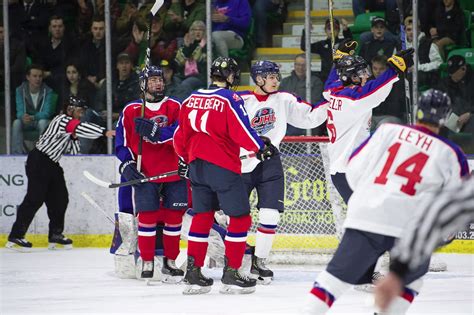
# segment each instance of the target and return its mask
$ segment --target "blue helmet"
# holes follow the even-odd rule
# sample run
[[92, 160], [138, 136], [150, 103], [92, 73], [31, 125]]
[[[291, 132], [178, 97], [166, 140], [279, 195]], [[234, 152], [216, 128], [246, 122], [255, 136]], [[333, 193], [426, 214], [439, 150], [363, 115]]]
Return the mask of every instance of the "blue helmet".
[[418, 105], [417, 116], [417, 120], [437, 125], [443, 125], [451, 112], [451, 100], [449, 96], [445, 93], [439, 90], [433, 89], [429, 89], [422, 94], [419, 99]]
[[279, 81], [281, 81], [281, 76], [279, 66], [274, 62], [266, 60], [261, 60], [263, 61], [258, 61], [254, 64], [252, 65], [251, 70], [251, 77], [256, 84], [256, 80], [257, 76], [261, 76], [264, 78], [269, 74], [277, 74], [278, 76]]
[[340, 79], [343, 83], [345, 85], [355, 84], [352, 79], [354, 76], [359, 77], [363, 75], [371, 76], [371, 72], [370, 67], [366, 60], [360, 56], [352, 55], [348, 55], [343, 57], [338, 61], [336, 65], [336, 69]]
[[[146, 91], [148, 87], [146, 86], [145, 82], [150, 78], [156, 76], [160, 77], [164, 80], [163, 72], [161, 68], [157, 66], [153, 65], [149, 65], [151, 66], [145, 67], [143, 68], [139, 75], [139, 79], [140, 85], [142, 91]], [[153, 96], [153, 99], [148, 100], [151, 101], [160, 101], [164, 98], [164, 93], [163, 89], [160, 91], [156, 91], [152, 92], [148, 91], [147, 92]]]
[[[217, 77], [222, 79], [226, 81], [229, 86], [235, 86], [239, 84], [240, 80], [240, 70], [237, 63], [233, 58], [227, 57], [218, 57], [212, 62], [211, 69], [211, 74], [210, 72], [211, 77]], [[227, 81], [231, 74], [235, 75], [233, 83]]]

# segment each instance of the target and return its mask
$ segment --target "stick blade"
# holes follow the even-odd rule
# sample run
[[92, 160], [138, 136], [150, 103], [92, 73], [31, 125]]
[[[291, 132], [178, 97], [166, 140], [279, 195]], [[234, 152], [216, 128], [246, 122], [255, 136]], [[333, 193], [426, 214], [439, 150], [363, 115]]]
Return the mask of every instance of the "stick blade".
[[162, 6], [164, 2], [164, 0], [156, 0], [154, 5], [153, 6], [150, 11], [153, 16], [155, 16], [158, 11]]
[[97, 185], [101, 186], [102, 187], [109, 188], [111, 184], [112, 183], [109, 183], [97, 178], [91, 174], [91, 173], [86, 170], [84, 170], [83, 173], [84, 176], [89, 180]]

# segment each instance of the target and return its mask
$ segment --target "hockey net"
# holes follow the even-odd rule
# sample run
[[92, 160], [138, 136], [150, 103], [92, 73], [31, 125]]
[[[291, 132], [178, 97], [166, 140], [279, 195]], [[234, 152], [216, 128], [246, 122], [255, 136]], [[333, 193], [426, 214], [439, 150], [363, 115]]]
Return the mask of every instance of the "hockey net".
[[[285, 197], [284, 202], [285, 210], [281, 217], [273, 246], [271, 255], [269, 259], [271, 263], [290, 264], [311, 264], [326, 263], [337, 247], [342, 231], [342, 222], [345, 215], [345, 204], [330, 180], [327, 150], [328, 137], [293, 136], [285, 137], [280, 146], [281, 157], [285, 176]], [[253, 191], [250, 200], [252, 208], [252, 217], [254, 224], [251, 231], [254, 236], [258, 219], [256, 191]], [[253, 236], [248, 240], [253, 243]]]

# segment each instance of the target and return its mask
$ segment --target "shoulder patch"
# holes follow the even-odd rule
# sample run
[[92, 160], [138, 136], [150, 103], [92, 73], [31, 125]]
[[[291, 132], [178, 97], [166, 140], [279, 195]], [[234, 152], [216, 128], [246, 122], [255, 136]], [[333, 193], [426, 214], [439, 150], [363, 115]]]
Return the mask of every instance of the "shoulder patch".
[[234, 92], [232, 95], [233, 99], [236, 101], [241, 101], [242, 99], [239, 95]]

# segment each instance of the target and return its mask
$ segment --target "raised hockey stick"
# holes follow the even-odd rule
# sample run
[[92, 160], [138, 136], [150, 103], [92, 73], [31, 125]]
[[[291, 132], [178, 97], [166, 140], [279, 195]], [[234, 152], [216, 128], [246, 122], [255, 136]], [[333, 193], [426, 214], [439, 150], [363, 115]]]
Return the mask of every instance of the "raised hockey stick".
[[86, 192], [81, 192], [82, 197], [84, 197], [92, 206], [103, 214], [104, 214], [107, 219], [114, 225], [115, 225], [115, 220], [114, 220], [106, 213], [104, 209], [97, 204]]
[[[405, 103], [407, 115], [407, 123], [411, 124], [412, 122], [413, 124], [412, 117], [412, 103], [410, 90], [409, 81], [407, 77], [405, 71], [403, 74], [405, 94]], [[406, 34], [404, 24], [403, 0], [396, 0], [396, 3], [399, 11], [400, 21], [400, 34], [402, 45], [402, 49], [405, 50], [406, 48]], [[416, 49], [415, 47], [412, 48]]]
[[[148, 81], [148, 74], [147, 69], [148, 71], [151, 61], [151, 31], [153, 20], [153, 18], [162, 6], [165, 0], [156, 0], [150, 11], [149, 18], [149, 22], [147, 32], [147, 38], [148, 42], [146, 51], [145, 64], [145, 76], [144, 83], [141, 87], [142, 91], [142, 96], [141, 115], [142, 119], [144, 117], [145, 109], [146, 96], [146, 92]], [[142, 155], [143, 139], [144, 138], [140, 137], [138, 145], [137, 163], [137, 167], [138, 171], [141, 171]]]
[[333, 7], [333, 0], [328, 0], [328, 5], [330, 22], [331, 36], [331, 47], [332, 51], [334, 51], [335, 41], [334, 22]]

